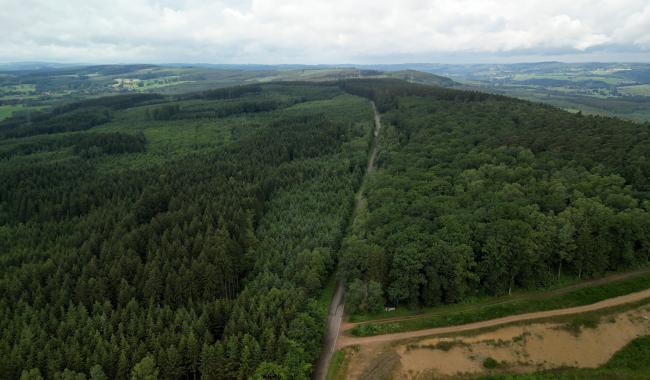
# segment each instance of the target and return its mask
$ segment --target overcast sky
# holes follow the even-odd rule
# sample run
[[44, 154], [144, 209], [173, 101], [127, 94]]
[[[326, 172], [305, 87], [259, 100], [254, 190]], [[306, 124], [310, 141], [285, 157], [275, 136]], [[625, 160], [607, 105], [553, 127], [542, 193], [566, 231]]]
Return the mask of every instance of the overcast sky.
[[0, 0], [0, 61], [47, 61], [97, 63], [138, 62], [164, 63], [175, 62], [236, 63], [391, 63], [414, 62], [504, 62], [550, 60], [579, 61], [650, 61], [650, 0], [396, 0], [241, 0]]

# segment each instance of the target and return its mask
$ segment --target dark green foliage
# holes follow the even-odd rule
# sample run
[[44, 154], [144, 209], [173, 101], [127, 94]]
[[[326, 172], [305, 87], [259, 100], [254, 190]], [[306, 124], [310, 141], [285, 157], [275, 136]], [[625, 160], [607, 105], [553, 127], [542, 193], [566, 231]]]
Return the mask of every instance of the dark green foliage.
[[579, 335], [585, 328], [589, 329], [593, 329], [599, 326], [600, 320], [599, 316], [593, 315], [579, 315], [572, 318], [564, 327], [567, 330], [571, 332], [576, 335]]
[[375, 313], [381, 311], [383, 308], [383, 299], [380, 284], [372, 280], [365, 284], [361, 279], [356, 279], [351, 282], [346, 293], [346, 308], [349, 313]]
[[352, 94], [369, 98], [375, 102], [380, 112], [385, 112], [397, 107], [399, 97], [409, 97], [407, 96], [428, 97], [434, 99], [458, 102], [463, 102], [482, 101], [490, 98], [501, 99], [512, 99], [484, 93], [472, 91], [462, 91], [441, 87], [437, 87], [417, 84], [413, 84], [397, 79], [362, 79], [360, 80], [349, 80], [339, 82], [339, 86], [344, 90]]
[[146, 148], [146, 139], [144, 134], [140, 133], [133, 135], [126, 134], [117, 132], [118, 133], [107, 133], [85, 134], [80, 134], [74, 143], [73, 148], [74, 153], [83, 157], [90, 157], [99, 154], [111, 154], [133, 153], [144, 152]]
[[259, 85], [249, 85], [245, 86], [240, 86], [209, 90], [207, 91], [179, 96], [179, 99], [198, 99], [221, 100], [233, 99], [252, 94], [257, 94], [262, 92], [262, 87]]
[[190, 105], [182, 108], [177, 105], [164, 105], [153, 110], [151, 114], [152, 119], [157, 120], [172, 120], [189, 119], [212, 118], [220, 118], [234, 115], [252, 113], [273, 111], [283, 106], [292, 105], [288, 101], [286, 104], [272, 99], [265, 100], [261, 99], [255, 100], [251, 100], [232, 102], [221, 102], [209, 104]]
[[174, 118], [178, 114], [180, 110], [180, 106], [177, 104], [172, 104], [170, 105], [164, 105], [160, 107], [154, 109], [151, 113], [151, 117], [155, 120], [170, 120]]
[[[254, 113], [213, 127], [226, 129], [224, 141], [202, 141], [202, 149], [158, 151], [162, 134], [186, 127], [177, 121], [147, 120], [146, 110], [162, 106], [112, 109], [113, 122], [94, 131], [31, 136], [1, 141], [0, 187], [0, 339], [0, 378], [74, 377], [91, 375], [95, 378], [186, 378], [245, 379], [255, 375], [282, 378], [306, 378], [318, 354], [325, 314], [315, 301], [331, 271], [363, 171], [372, 116], [367, 100], [345, 95], [335, 86], [269, 86], [263, 90], [265, 99], [300, 98], [302, 104], [279, 112]], [[45, 125], [91, 108], [81, 107], [34, 122]], [[199, 107], [219, 106], [215, 100], [191, 100]], [[16, 130], [29, 128], [30, 123], [17, 125]], [[319, 100], [313, 105], [304, 99]], [[175, 108], [177, 102], [164, 103]]]
[[647, 264], [650, 257], [650, 160], [650, 131], [647, 126], [611, 118], [575, 115], [550, 107], [498, 96], [416, 85], [390, 80], [360, 80], [339, 83], [347, 91], [373, 99], [383, 111], [384, 129], [380, 139], [379, 170], [371, 175], [366, 186], [367, 205], [344, 246], [341, 268], [345, 278], [377, 281], [382, 284], [387, 303], [430, 306], [460, 301], [473, 294], [505, 294], [516, 288], [536, 288], [551, 285], [561, 276], [590, 277]]
[[[546, 297], [538, 298], [534, 295], [504, 302], [490, 303], [466, 310], [442, 312], [420, 318], [406, 319], [398, 322], [384, 323], [371, 323], [358, 325], [352, 330], [352, 334], [359, 336], [377, 335], [391, 333], [455, 325], [459, 325], [498, 318], [512, 315], [592, 304], [604, 300], [647, 289], [650, 278], [650, 274], [644, 274], [624, 280], [584, 288]], [[597, 320], [589, 316], [582, 319], [576, 317], [576, 325], [578, 329], [583, 326], [595, 326]]]
[[125, 95], [120, 95], [103, 97], [85, 100], [57, 107], [53, 109], [52, 114], [56, 115], [66, 113], [78, 109], [83, 108], [104, 107], [113, 110], [118, 110], [149, 104], [160, 102], [165, 100], [164, 96], [157, 94], [127, 94]]
[[[139, 377], [228, 379], [265, 378], [307, 378], [318, 355], [325, 313], [316, 300], [338, 260], [346, 278], [359, 279], [351, 291], [360, 310], [380, 310], [383, 294], [391, 304], [431, 305], [459, 301], [478, 292], [501, 294], [515, 287], [535, 287], [552, 283], [558, 275], [590, 276], [647, 262], [650, 253], [648, 207], [648, 134], [644, 127], [611, 119], [574, 116], [549, 108], [497, 96], [414, 85], [390, 79], [316, 84], [302, 83], [255, 85], [190, 94], [174, 99], [152, 96], [119, 97], [87, 101], [50, 112], [12, 118], [0, 125], [0, 358], [0, 378], [76, 377], [119, 378]], [[368, 100], [344, 94], [342, 90], [372, 98], [385, 113], [378, 170], [368, 179], [367, 204], [349, 236], [343, 239], [367, 162], [372, 114]], [[505, 306], [493, 313], [512, 311]]]
[[647, 359], [650, 357], [650, 336], [646, 336], [635, 339], [612, 357], [603, 367], [607, 369], [626, 368], [641, 371], [645, 371], [650, 374], [650, 364]]
[[491, 357], [487, 357], [483, 362], [483, 367], [487, 369], [494, 369], [498, 367], [499, 366], [499, 362], [493, 358]]
[[0, 159], [7, 159], [17, 155], [29, 155], [35, 153], [54, 151], [65, 148], [72, 147], [74, 153], [86, 157], [95, 156], [101, 154], [115, 154], [144, 152], [146, 149], [146, 137], [141, 132], [134, 135], [124, 133], [116, 132], [114, 133], [90, 133], [68, 134], [64, 136], [42, 136], [23, 143], [20, 139], [17, 143], [8, 145], [8, 147], [0, 150]]
[[86, 130], [99, 125], [106, 123], [112, 119], [112, 112], [136, 106], [160, 102], [164, 100], [163, 96], [156, 94], [129, 94], [91, 99], [72, 103], [57, 107], [49, 112], [34, 112], [15, 116], [0, 123], [0, 138], [17, 138], [37, 135]]
[[111, 109], [104, 107], [91, 107], [87, 108], [80, 108], [64, 113], [52, 113], [50, 117], [19, 123], [16, 123], [13, 119], [0, 124], [0, 138], [17, 138], [37, 135], [42, 134], [51, 134], [65, 132], [83, 131], [102, 124], [106, 123], [111, 120], [112, 116]]

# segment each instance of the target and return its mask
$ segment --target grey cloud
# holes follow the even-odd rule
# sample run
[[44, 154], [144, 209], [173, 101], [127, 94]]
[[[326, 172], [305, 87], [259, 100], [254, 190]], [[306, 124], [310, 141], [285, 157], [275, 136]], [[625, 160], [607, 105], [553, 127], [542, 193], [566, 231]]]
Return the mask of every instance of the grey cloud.
[[44, 60], [102, 62], [155, 62], [190, 61], [234, 63], [276, 63], [397, 62], [407, 59], [438, 61], [460, 57], [476, 60], [488, 57], [565, 57], [591, 59], [595, 54], [608, 60], [618, 60], [632, 56], [648, 61], [644, 54], [650, 49], [650, 5], [644, 0], [531, 0], [524, 2], [517, 0], [405, 0], [397, 2], [393, 0], [245, 0], [114, 0], [109, 2], [94, 0], [0, 0], [0, 60]]

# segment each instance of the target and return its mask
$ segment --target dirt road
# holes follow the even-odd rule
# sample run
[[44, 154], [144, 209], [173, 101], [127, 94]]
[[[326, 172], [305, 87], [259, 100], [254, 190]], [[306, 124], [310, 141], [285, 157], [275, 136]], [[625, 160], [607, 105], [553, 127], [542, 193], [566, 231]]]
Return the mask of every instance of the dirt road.
[[371, 102], [374, 114], [374, 122], [375, 126], [374, 131], [374, 136], [372, 149], [370, 157], [368, 161], [367, 172], [368, 173], [375, 171], [376, 167], [375, 163], [379, 148], [379, 136], [381, 128], [381, 123], [380, 116], [377, 110], [374, 102]]
[[[541, 300], [570, 292], [576, 290], [628, 279], [648, 273], [650, 269], [646, 268], [639, 270], [614, 274], [591, 280], [584, 281], [568, 286], [563, 287], [534, 294], [523, 294], [511, 296], [495, 298], [492, 302], [488, 302], [477, 304], [469, 304], [465, 307], [461, 309], [456, 309], [456, 311], [472, 311], [487, 306], [492, 306], [501, 304], [505, 304], [522, 299], [532, 299]], [[408, 320], [419, 319], [444, 314], [444, 312], [424, 312], [419, 314], [378, 319], [359, 322], [343, 322], [340, 331], [343, 333], [353, 328], [358, 325], [396, 322]]]
[[341, 335], [337, 341], [337, 348], [353, 345], [360, 345], [384, 342], [442, 334], [456, 333], [498, 326], [511, 323], [527, 321], [589, 312], [639, 301], [650, 298], [650, 288], [643, 291], [601, 301], [593, 304], [575, 307], [538, 312], [516, 315], [462, 325], [451, 326], [399, 333], [365, 337], [353, 337]]
[[343, 301], [344, 293], [344, 287], [341, 281], [338, 280], [333, 297], [330, 303], [329, 308], [326, 331], [323, 340], [320, 356], [313, 373], [313, 379], [322, 380], [326, 378], [327, 372], [332, 355], [336, 346], [335, 344], [339, 333], [340, 324], [343, 317], [344, 305]]
[[[316, 380], [325, 380], [332, 355], [335, 349], [343, 316], [345, 291], [344, 286], [341, 281], [338, 280], [333, 297], [330, 303], [329, 308], [326, 330], [323, 339], [321, 352], [313, 373], [312, 378]], [[374, 127], [372, 148], [368, 162], [367, 169], [367, 173], [373, 172], [376, 168], [375, 163], [379, 148], [378, 138], [381, 128], [381, 123], [380, 116], [373, 101], [371, 102], [374, 114]], [[364, 199], [362, 189], [359, 189], [356, 199], [355, 211], [359, 208]]]

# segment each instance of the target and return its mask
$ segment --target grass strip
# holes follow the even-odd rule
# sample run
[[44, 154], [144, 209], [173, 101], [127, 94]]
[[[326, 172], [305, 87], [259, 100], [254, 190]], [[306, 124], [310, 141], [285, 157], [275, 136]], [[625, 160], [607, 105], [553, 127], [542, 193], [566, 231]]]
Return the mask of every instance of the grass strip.
[[469, 311], [452, 312], [399, 321], [394, 321], [370, 323], [355, 326], [350, 333], [355, 336], [370, 336], [448, 326], [465, 324], [498, 318], [513, 315], [587, 305], [608, 299], [644, 290], [650, 287], [650, 273], [646, 273], [636, 277], [586, 288], [579, 289], [544, 299], [518, 299], [511, 302], [489, 305]]

